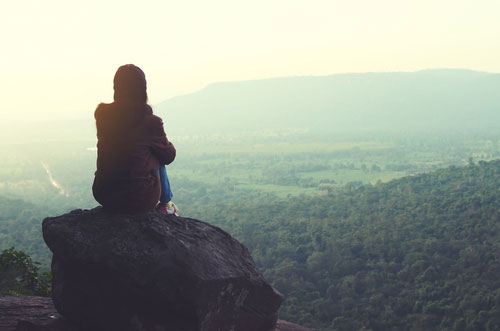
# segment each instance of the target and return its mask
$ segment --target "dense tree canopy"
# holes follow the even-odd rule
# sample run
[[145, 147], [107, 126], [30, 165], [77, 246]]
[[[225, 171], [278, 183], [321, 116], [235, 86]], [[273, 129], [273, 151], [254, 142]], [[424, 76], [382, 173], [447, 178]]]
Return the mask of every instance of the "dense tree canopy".
[[244, 201], [237, 203], [216, 205], [194, 215], [217, 224], [244, 242], [269, 281], [287, 296], [281, 311], [281, 318], [325, 330], [500, 330], [500, 211], [500, 160], [461, 167], [451, 167], [430, 173], [407, 177], [384, 184], [355, 187], [347, 186], [340, 192], [335, 192], [323, 197], [303, 197], [255, 205]]
[[[209, 192], [214, 199], [194, 203], [182, 209], [182, 215], [201, 219], [219, 226], [246, 244], [266, 278], [287, 297], [280, 313], [280, 318], [324, 330], [500, 330], [500, 210], [500, 160], [475, 164], [471, 161], [465, 168], [454, 166], [429, 173], [410, 176], [384, 183], [365, 185], [360, 182], [350, 182], [341, 189], [323, 190], [323, 195], [292, 197], [278, 199], [273, 195], [256, 192], [238, 193], [230, 181], [221, 184], [222, 191]], [[19, 244], [31, 251], [45, 259], [50, 257], [41, 239], [39, 224], [43, 214], [37, 206], [18, 200], [0, 198], [0, 236], [4, 249], [0, 274], [6, 282], [17, 279], [18, 283], [4, 283], [3, 293], [40, 293], [43, 284], [37, 269], [33, 271], [31, 260], [21, 252], [6, 248]], [[219, 199], [226, 195], [231, 196], [239, 194], [240, 199]]]

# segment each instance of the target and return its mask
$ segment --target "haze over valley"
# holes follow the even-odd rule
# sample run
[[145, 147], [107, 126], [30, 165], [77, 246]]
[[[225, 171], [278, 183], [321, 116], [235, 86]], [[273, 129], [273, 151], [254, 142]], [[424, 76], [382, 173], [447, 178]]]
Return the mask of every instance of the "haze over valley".
[[[500, 325], [497, 318], [500, 305], [497, 282], [491, 278], [498, 266], [499, 219], [496, 210], [500, 149], [500, 97], [500, 74], [448, 69], [400, 73], [374, 73], [282, 78], [213, 84], [193, 93], [172, 98], [154, 105], [154, 112], [164, 119], [167, 135], [177, 148], [177, 159], [167, 168], [175, 200], [182, 216], [199, 218], [222, 228], [246, 244], [266, 279], [287, 296], [279, 317], [321, 330], [341, 330], [362, 329], [383, 330], [416, 328], [434, 330], [445, 328], [478, 330]], [[0, 250], [16, 247], [41, 262], [43, 271], [49, 268], [50, 254], [41, 237], [40, 224], [42, 218], [97, 205], [91, 193], [96, 157], [94, 120], [90, 112], [43, 119], [26, 118], [12, 123], [2, 122], [0, 151]], [[471, 284], [463, 289], [460, 282]]]
[[171, 0], [138, 2], [88, 0], [77, 5], [64, 0], [35, 1], [29, 0], [4, 3], [0, 16], [3, 41], [0, 110], [0, 296], [51, 295], [51, 253], [42, 239], [41, 224], [43, 218], [98, 206], [91, 189], [96, 168], [97, 142], [94, 111], [99, 103], [114, 101], [114, 75], [120, 66], [133, 63], [145, 72], [148, 102], [163, 120], [166, 132], [178, 151], [175, 161], [166, 168], [180, 217], [195, 218], [221, 228], [246, 246], [265, 280], [285, 296], [278, 318], [320, 331], [347, 330], [381, 331], [500, 330], [500, 190], [500, 25], [498, 0], [345, 1], [333, 0], [286, 1]]

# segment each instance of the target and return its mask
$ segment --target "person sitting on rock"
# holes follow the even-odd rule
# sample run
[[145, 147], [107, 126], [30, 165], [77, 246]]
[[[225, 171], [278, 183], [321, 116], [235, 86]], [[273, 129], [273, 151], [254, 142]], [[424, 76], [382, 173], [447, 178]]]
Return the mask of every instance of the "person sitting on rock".
[[145, 212], [155, 209], [164, 214], [177, 214], [177, 209], [171, 200], [172, 194], [165, 167], [175, 159], [176, 150], [173, 144], [167, 140], [161, 117], [153, 115], [152, 109], [147, 103], [146, 81], [144, 72], [132, 63], [119, 67], [114, 77], [114, 102], [109, 104], [102, 103], [98, 105], [94, 115], [96, 120], [97, 136], [97, 168], [92, 188], [95, 199], [106, 209], [113, 212], [126, 213], [136, 213]]

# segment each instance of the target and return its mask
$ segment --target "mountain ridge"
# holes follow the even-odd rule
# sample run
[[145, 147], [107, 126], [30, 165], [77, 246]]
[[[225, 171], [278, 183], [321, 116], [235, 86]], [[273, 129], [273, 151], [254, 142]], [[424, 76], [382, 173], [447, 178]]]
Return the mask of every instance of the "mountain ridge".
[[337, 74], [326, 76], [303, 76], [232, 82], [213, 83], [194, 93], [175, 97], [155, 105], [155, 112], [166, 119], [166, 123], [170, 123], [169, 132], [232, 132], [246, 130], [305, 128], [327, 132], [333, 130], [347, 131], [360, 130], [393, 130], [399, 128], [404, 130], [441, 129], [468, 129], [492, 127], [491, 121], [499, 120], [500, 100], [493, 98], [500, 87], [500, 74], [480, 72], [460, 69], [434, 69], [414, 72], [364, 73]]
[[190, 92], [177, 95], [168, 98], [155, 104], [158, 105], [180, 97], [188, 96], [199, 92], [210, 87], [219, 85], [232, 84], [251, 82], [260, 82], [274, 80], [287, 80], [305, 78], [327, 78], [335, 76], [373, 75], [386, 74], [403, 74], [422, 73], [426, 74], [439, 73], [460, 73], [483, 74], [489, 74], [493, 75], [500, 74], [491, 72], [460, 68], [431, 68], [427, 69], [423, 69], [414, 71], [377, 71], [355, 72], [350, 72], [320, 75], [307, 75], [283, 76], [264, 78], [220, 81], [209, 83], [203, 87]]
[[[500, 89], [500, 74], [475, 71], [464, 69], [429, 69], [413, 72], [385, 72], [347, 73], [322, 76], [304, 76], [269, 78], [264, 79], [213, 83], [195, 92], [173, 97], [153, 105], [154, 112], [163, 118], [169, 136], [178, 136], [203, 134], [238, 133], [245, 131], [304, 129], [310, 132], [331, 135], [337, 133], [394, 132], [398, 133], [412, 131], [420, 133], [424, 131], [496, 130], [495, 123], [500, 122], [500, 98], [495, 97]], [[59, 119], [51, 118], [41, 121], [32, 121], [23, 117], [22, 121], [7, 120], [1, 127], [0, 137], [10, 141], [14, 135], [17, 142], [50, 141], [66, 140], [68, 136], [81, 140], [95, 140], [94, 118], [89, 111], [75, 116], [61, 115]]]

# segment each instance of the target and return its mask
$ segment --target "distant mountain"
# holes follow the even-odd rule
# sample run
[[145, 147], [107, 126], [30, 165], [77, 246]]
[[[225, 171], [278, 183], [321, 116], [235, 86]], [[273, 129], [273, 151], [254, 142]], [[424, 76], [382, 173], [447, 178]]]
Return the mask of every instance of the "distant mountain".
[[[327, 76], [290, 77], [248, 81], [216, 83], [194, 93], [175, 97], [154, 105], [154, 112], [163, 117], [168, 135], [231, 133], [246, 131], [291, 129], [308, 129], [312, 132], [325, 133], [337, 132], [358, 134], [364, 131], [396, 131], [401, 132], [427, 130], [497, 130], [500, 119], [500, 74], [451, 69], [410, 72], [339, 74]], [[29, 118], [13, 121], [9, 120], [0, 123], [0, 141], [28, 142], [80, 140], [95, 140], [95, 125], [92, 113], [82, 113], [77, 115], [52, 116], [43, 120]]]
[[411, 72], [338, 74], [327, 76], [282, 78], [236, 82], [215, 83], [195, 93], [169, 99], [155, 106], [155, 112], [164, 118], [168, 133], [177, 135], [187, 132], [200, 132], [209, 133], [267, 129], [308, 128], [315, 131], [392, 130], [411, 130], [434, 129], [443, 130], [484, 129], [497, 127], [500, 122], [500, 74], [464, 70], [446, 69]]

